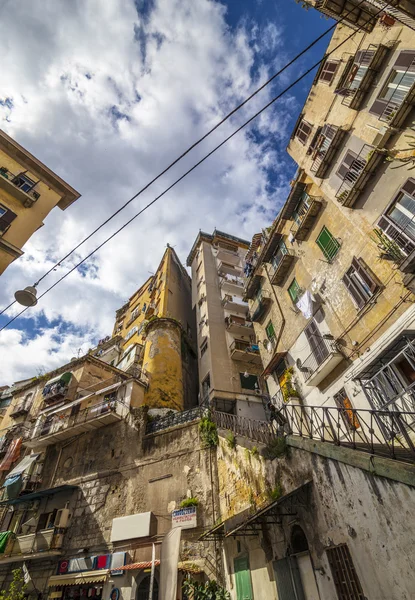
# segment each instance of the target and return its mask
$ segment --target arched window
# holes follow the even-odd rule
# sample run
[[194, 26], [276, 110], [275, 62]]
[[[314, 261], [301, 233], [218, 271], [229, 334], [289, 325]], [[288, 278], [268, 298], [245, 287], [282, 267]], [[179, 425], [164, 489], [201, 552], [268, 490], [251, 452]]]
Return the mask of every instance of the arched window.
[[[149, 600], [150, 582], [150, 574], [142, 580], [138, 586], [137, 591], [136, 600]], [[153, 600], [158, 600], [158, 583], [155, 577], [153, 588]]]
[[303, 552], [308, 552], [309, 548], [307, 539], [303, 530], [299, 525], [294, 525], [291, 534], [291, 554], [297, 554]]

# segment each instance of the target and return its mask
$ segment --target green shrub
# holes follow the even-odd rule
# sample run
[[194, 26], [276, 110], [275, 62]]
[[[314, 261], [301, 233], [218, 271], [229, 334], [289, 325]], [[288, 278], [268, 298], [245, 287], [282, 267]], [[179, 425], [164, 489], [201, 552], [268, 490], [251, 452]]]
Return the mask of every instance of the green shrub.
[[186, 508], [196, 506], [198, 506], [199, 502], [197, 498], [195, 497], [190, 497], [192, 498], [187, 498], [183, 500], [180, 504], [180, 508]]
[[200, 436], [205, 445], [210, 447], [214, 447], [218, 445], [218, 436], [216, 424], [212, 421], [209, 414], [202, 418], [199, 424], [199, 428]]
[[277, 482], [276, 486], [271, 490], [270, 489], [269, 495], [271, 500], [274, 501], [278, 500], [283, 494], [284, 491], [282, 486], [280, 482]]
[[25, 591], [26, 587], [24, 580], [23, 571], [21, 567], [12, 571], [13, 579], [7, 591], [2, 589], [0, 592], [0, 600], [24, 600], [27, 596]]
[[259, 458], [259, 451], [257, 446], [254, 446], [251, 450], [251, 456], [255, 458]]
[[285, 437], [276, 437], [265, 447], [263, 455], [268, 459], [271, 460], [275, 458], [281, 457], [285, 455], [287, 451], [287, 446]]
[[236, 445], [236, 438], [233, 432], [231, 430], [226, 437], [226, 440], [228, 445], [230, 449], [235, 449]]
[[190, 579], [186, 579], [183, 583], [183, 590], [190, 599], [197, 600], [230, 600], [230, 594], [221, 586], [215, 581], [209, 581], [205, 583], [200, 583]]

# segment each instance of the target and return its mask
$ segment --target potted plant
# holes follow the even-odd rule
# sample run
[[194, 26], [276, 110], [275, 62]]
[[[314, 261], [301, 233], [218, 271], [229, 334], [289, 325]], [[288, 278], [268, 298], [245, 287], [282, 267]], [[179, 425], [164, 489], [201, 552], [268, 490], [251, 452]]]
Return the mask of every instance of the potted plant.
[[292, 403], [298, 403], [300, 399], [300, 395], [295, 386], [293, 379], [294, 375], [294, 371], [293, 367], [288, 367], [285, 371], [283, 376], [284, 380], [282, 387], [282, 391], [283, 399], [285, 403], [291, 402]]

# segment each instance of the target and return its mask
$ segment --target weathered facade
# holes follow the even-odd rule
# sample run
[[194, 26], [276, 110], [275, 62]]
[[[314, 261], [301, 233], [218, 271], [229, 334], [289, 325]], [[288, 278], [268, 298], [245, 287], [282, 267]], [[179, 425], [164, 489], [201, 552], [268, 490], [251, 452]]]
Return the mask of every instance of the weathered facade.
[[22, 248], [28, 240], [43, 224], [44, 220], [51, 210], [57, 206], [63, 211], [81, 196], [81, 195], [4, 132], [0, 129], [0, 275], [11, 262], [23, 254]]

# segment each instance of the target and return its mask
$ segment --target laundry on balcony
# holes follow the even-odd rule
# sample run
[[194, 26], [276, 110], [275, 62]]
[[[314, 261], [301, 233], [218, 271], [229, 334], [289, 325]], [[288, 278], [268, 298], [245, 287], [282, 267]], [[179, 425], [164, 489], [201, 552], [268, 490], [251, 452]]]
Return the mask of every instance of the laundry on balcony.
[[0, 554], [4, 554], [10, 538], [14, 536], [14, 533], [11, 531], [7, 531], [3, 532], [0, 532]]
[[301, 311], [303, 315], [306, 319], [310, 319], [313, 314], [313, 298], [310, 292], [307, 290], [298, 300], [296, 303], [297, 308]]
[[21, 447], [22, 443], [22, 437], [12, 440], [4, 457], [0, 464], [0, 471], [8, 471], [13, 463], [16, 461], [20, 454]]
[[47, 402], [51, 400], [53, 401], [58, 397], [64, 396], [66, 394], [72, 375], [70, 372], [66, 372], [48, 381], [43, 389], [42, 393], [44, 401]]

